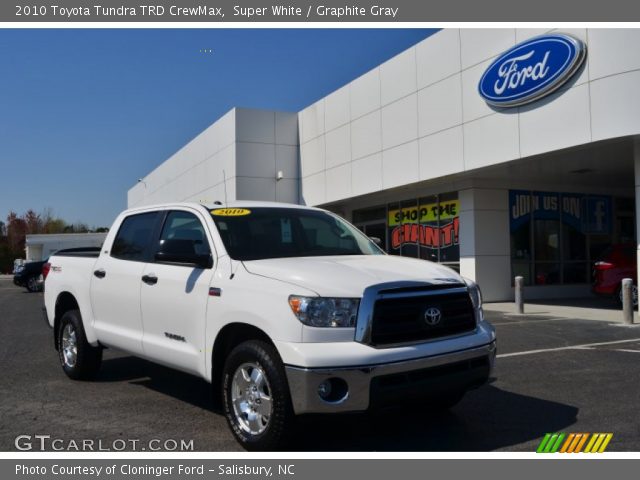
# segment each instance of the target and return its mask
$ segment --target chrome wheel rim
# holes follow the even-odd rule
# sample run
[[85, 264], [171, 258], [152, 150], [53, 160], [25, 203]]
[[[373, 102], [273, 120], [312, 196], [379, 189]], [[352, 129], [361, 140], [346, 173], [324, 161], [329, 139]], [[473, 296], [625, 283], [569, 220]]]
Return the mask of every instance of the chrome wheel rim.
[[231, 397], [234, 416], [239, 426], [243, 431], [252, 435], [259, 435], [267, 429], [273, 410], [273, 405], [270, 386], [264, 370], [256, 363], [249, 362], [241, 365], [237, 368], [233, 376], [231, 388]]
[[77, 341], [76, 332], [72, 324], [68, 324], [63, 328], [62, 339], [62, 349], [63, 359], [65, 366], [71, 368], [75, 367], [77, 360]]

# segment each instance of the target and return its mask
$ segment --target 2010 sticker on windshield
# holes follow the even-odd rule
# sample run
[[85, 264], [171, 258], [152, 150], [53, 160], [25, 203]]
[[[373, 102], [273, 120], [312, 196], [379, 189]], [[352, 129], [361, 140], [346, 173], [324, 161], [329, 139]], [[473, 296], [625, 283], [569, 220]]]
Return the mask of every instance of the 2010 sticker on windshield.
[[211, 215], [222, 216], [243, 216], [251, 214], [251, 210], [247, 209], [239, 208], [221, 208], [219, 209], [211, 210]]

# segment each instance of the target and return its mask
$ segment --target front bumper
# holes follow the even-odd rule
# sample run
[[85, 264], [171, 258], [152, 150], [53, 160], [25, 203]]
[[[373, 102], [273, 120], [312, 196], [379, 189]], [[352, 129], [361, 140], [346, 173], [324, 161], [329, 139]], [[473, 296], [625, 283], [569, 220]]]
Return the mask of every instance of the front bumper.
[[[497, 344], [493, 341], [483, 346], [421, 358], [383, 364], [350, 367], [328, 368], [304, 368], [292, 366], [285, 366], [295, 414], [348, 412], [363, 411], [374, 406], [381, 406], [408, 397], [427, 397], [449, 392], [463, 391], [483, 385], [488, 379], [494, 364]], [[338, 378], [348, 386], [347, 394], [334, 401], [323, 400], [318, 393], [320, 384], [326, 380]]]

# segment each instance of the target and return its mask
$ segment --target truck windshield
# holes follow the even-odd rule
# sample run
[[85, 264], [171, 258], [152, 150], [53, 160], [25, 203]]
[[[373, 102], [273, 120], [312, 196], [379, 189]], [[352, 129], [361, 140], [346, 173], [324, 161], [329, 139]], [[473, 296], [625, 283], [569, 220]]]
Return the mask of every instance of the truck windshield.
[[384, 253], [377, 245], [357, 229], [338, 217], [322, 211], [290, 208], [257, 207], [259, 208], [218, 208], [210, 211], [227, 251], [232, 258], [238, 260], [254, 260], [271, 258], [346, 255], [375, 255]]

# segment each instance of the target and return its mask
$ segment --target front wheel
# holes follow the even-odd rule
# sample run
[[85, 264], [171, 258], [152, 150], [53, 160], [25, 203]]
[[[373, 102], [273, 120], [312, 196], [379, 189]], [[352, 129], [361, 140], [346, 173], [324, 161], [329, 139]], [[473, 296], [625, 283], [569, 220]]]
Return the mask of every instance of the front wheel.
[[223, 375], [223, 408], [226, 419], [237, 441], [247, 450], [274, 450], [285, 445], [286, 438], [292, 427], [294, 417], [290, 399], [288, 384], [281, 360], [275, 348], [269, 344], [258, 340], [251, 340], [240, 344], [232, 350], [225, 363]]
[[62, 317], [59, 323], [59, 329], [57, 335], [57, 340], [59, 359], [64, 372], [71, 378], [75, 380], [85, 380], [93, 378], [99, 370], [102, 359], [102, 348], [93, 346], [87, 342], [79, 310], [73, 310], [65, 313]]

